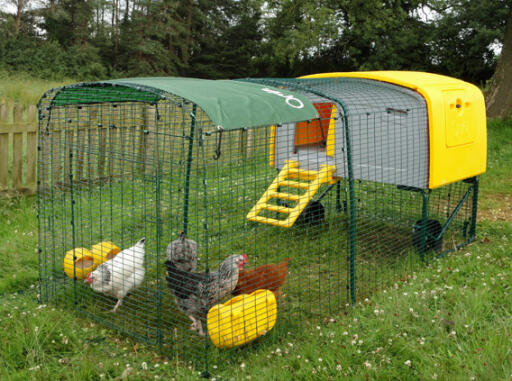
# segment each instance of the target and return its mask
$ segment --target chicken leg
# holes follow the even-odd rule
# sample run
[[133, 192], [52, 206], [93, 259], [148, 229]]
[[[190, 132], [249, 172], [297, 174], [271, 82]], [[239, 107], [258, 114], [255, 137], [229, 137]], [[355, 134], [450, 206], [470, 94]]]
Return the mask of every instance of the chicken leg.
[[113, 312], [114, 314], [121, 305], [123, 300], [121, 297], [117, 302], [113, 309], [111, 310], [112, 314]]

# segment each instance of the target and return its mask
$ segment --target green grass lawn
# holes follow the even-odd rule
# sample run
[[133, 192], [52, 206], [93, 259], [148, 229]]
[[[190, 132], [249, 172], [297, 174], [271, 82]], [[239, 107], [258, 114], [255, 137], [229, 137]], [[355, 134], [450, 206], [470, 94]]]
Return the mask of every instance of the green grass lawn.
[[[512, 178], [512, 122], [493, 122], [489, 123], [489, 145], [488, 172], [482, 177], [477, 242], [432, 263], [359, 302], [354, 309], [337, 314], [328, 314], [300, 327], [289, 320], [280, 329], [281, 335], [270, 335], [250, 345], [231, 352], [229, 356], [215, 355], [210, 364], [211, 375], [217, 379], [351, 379], [512, 379], [512, 309], [511, 283], [512, 257], [512, 213], [510, 205]], [[199, 371], [186, 357], [174, 356], [172, 361], [155, 352], [155, 348], [138, 343], [77, 315], [72, 310], [37, 304], [38, 257], [34, 250], [37, 241], [36, 198], [0, 199], [0, 238], [3, 244], [0, 248], [0, 325], [4, 328], [0, 337], [0, 379], [77, 379], [190, 379], [197, 376]]]

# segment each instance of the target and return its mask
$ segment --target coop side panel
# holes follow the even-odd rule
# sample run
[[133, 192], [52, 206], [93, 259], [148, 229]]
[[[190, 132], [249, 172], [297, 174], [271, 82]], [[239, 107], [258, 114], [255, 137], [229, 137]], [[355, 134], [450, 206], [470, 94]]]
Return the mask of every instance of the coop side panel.
[[[340, 149], [351, 155], [353, 175], [354, 179], [373, 181], [419, 188], [426, 188], [428, 184], [429, 155], [428, 140], [428, 120], [425, 100], [416, 92], [394, 85], [363, 79], [343, 78], [345, 79], [321, 79], [305, 81], [310, 87], [334, 98], [339, 99], [343, 106], [339, 115], [349, 132], [350, 142], [350, 153], [343, 140], [339, 139], [336, 143], [341, 145]], [[346, 160], [340, 155], [336, 161], [337, 168], [343, 168], [343, 173], [347, 173]]]
[[441, 87], [430, 88], [428, 93], [431, 122], [430, 135], [430, 148], [431, 152], [429, 185], [431, 189], [463, 179], [475, 176], [485, 172], [487, 157], [487, 140], [485, 104], [483, 94], [476, 86], [460, 81], [445, 84]]

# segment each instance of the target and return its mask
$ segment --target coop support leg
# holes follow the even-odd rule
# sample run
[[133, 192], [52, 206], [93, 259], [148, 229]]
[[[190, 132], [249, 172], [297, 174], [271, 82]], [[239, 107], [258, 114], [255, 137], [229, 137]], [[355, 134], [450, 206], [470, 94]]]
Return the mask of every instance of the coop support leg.
[[[438, 235], [434, 237], [436, 241], [437, 240], [441, 239], [441, 238], [457, 215], [460, 210], [469, 197], [470, 193], [475, 190], [475, 188], [472, 184], [468, 189], [464, 195], [458, 203], [452, 212], [448, 217], [447, 221], [446, 222], [443, 226], [441, 231]], [[476, 213], [475, 206], [473, 206], [473, 212], [476, 218]], [[474, 196], [475, 198], [475, 193]], [[476, 220], [475, 223], [476, 225]], [[471, 230], [470, 233], [471, 235]]]
[[420, 245], [420, 258], [423, 263], [425, 260], [426, 245], [427, 237], [427, 229], [428, 209], [429, 193], [423, 190], [422, 191], [422, 214], [420, 230], [421, 230]]
[[469, 242], [470, 242], [474, 241], [476, 233], [476, 229], [477, 207], [478, 200], [479, 184], [479, 178], [475, 176], [473, 186], [473, 199], [472, 212], [470, 229], [469, 234]]
[[338, 181], [336, 184], [336, 210], [339, 214], [342, 210], [341, 197], [341, 181]]

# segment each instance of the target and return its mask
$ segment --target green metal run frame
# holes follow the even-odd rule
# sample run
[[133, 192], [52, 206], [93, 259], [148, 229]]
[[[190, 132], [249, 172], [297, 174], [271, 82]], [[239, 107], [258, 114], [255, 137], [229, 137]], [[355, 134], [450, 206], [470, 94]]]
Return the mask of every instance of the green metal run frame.
[[185, 183], [185, 190], [183, 220], [183, 231], [186, 235], [188, 231], [188, 217], [189, 203], [190, 181], [190, 177], [191, 169], [193, 154], [193, 148], [195, 132], [196, 119], [197, 105], [194, 103], [191, 115], [190, 133], [188, 137], [189, 143], [188, 149], [187, 160]]
[[[459, 211], [468, 198], [470, 194], [474, 191], [476, 195], [476, 192], [475, 185], [471, 185], [467, 190], [450, 215], [448, 219], [444, 225], [443, 226], [441, 231], [437, 236], [433, 237], [435, 240], [439, 240], [444, 234]], [[473, 210], [472, 221], [476, 221], [476, 212], [474, 207]]]
[[421, 262], [425, 261], [425, 255], [427, 250], [426, 245], [428, 238], [436, 242], [441, 239], [457, 215], [472, 193], [473, 193], [473, 203], [471, 211], [471, 223], [468, 241], [466, 242], [472, 242], [475, 238], [477, 211], [479, 177], [474, 177], [464, 181], [471, 184], [457, 204], [451, 212], [446, 221], [442, 226], [440, 232], [437, 234], [430, 233], [427, 228], [428, 218], [428, 207], [430, 190], [421, 190], [407, 189], [410, 191], [420, 191], [422, 195], [422, 217], [420, 226], [415, 225], [415, 228], [419, 228], [421, 232], [420, 245], [420, 252]]
[[428, 233], [427, 230], [428, 208], [429, 192], [422, 189], [421, 193], [422, 197], [422, 221], [420, 229], [421, 229], [420, 252], [420, 257], [422, 262], [425, 261], [425, 257], [427, 238]]
[[[243, 353], [216, 348], [208, 336], [201, 337], [189, 329], [188, 315], [178, 306], [172, 286], [167, 284], [165, 263], [169, 255], [168, 247], [182, 229], [189, 239], [196, 240], [199, 262], [193, 271], [208, 281], [225, 258], [230, 254], [248, 253], [250, 267], [281, 263], [291, 258], [287, 280], [283, 287], [286, 297], [279, 300], [279, 322], [272, 334], [300, 326], [302, 319], [330, 316], [396, 281], [398, 274], [410, 274], [411, 266], [425, 263], [436, 254], [430, 242], [441, 240], [459, 247], [475, 239], [479, 181], [477, 177], [432, 190], [360, 177], [360, 137], [352, 130], [358, 117], [367, 123], [364, 136], [382, 133], [377, 127], [384, 119], [389, 125], [405, 115], [388, 114], [379, 109], [371, 117], [367, 112], [349, 115], [350, 107], [328, 90], [309, 88], [306, 82], [282, 79], [248, 80], [248, 81], [300, 94], [312, 102], [337, 109], [337, 114], [321, 114], [320, 123], [334, 123], [337, 141], [336, 154], [347, 158], [332, 182], [322, 184], [312, 201], [321, 201], [325, 214], [321, 222], [300, 222], [288, 229], [247, 221], [247, 213], [276, 176], [277, 165], [268, 165], [272, 136], [278, 129], [268, 125], [225, 129], [222, 133], [223, 153], [212, 159], [220, 144], [220, 130], [201, 105], [168, 93], [144, 93], [145, 89], [99, 86], [98, 103], [94, 103], [94, 85], [85, 92], [86, 104], [79, 104], [80, 86], [74, 87], [68, 104], [63, 92], [55, 101], [50, 97], [41, 103], [38, 168], [38, 218], [41, 297], [45, 302], [52, 299], [95, 321], [142, 341], [155, 345], [164, 353], [185, 358], [195, 351], [195, 361], [200, 362], [203, 378], [215, 372], [212, 365]], [[125, 250], [143, 236], [147, 237], [145, 282], [131, 292], [116, 315], [107, 312], [115, 301], [65, 273], [64, 259], [71, 249], [110, 241]], [[437, 219], [441, 228], [434, 233], [428, 229], [429, 219]], [[300, 122], [283, 122], [281, 133], [287, 133]], [[232, 296], [230, 292], [217, 302], [223, 303]], [[411, 228], [415, 229], [418, 240], [411, 239]], [[328, 134], [321, 130], [323, 142]]]

